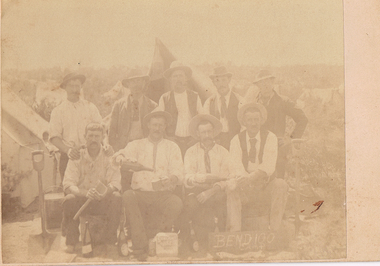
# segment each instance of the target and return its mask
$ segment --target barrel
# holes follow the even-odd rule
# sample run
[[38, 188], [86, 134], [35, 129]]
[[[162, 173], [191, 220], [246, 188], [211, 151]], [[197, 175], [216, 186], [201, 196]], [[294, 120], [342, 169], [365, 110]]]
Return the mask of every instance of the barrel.
[[63, 209], [62, 204], [64, 197], [64, 193], [62, 192], [57, 192], [53, 193], [48, 193], [44, 195], [45, 206], [46, 220], [46, 229], [48, 230], [55, 229], [59, 229], [61, 226], [63, 214]]

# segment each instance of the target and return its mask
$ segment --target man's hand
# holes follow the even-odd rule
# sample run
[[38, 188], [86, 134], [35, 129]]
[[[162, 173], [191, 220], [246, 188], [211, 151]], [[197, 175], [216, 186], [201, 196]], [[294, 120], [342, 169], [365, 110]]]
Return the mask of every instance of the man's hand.
[[262, 186], [268, 182], [269, 178], [267, 174], [264, 171], [259, 170], [252, 172], [250, 175], [251, 184], [253, 184], [255, 186]]
[[204, 183], [206, 180], [206, 175], [204, 174], [196, 174], [194, 177], [194, 182], [197, 183]]
[[291, 143], [291, 141], [290, 137], [286, 136], [284, 137], [282, 137], [278, 138], [278, 146], [281, 147], [287, 145]]
[[171, 176], [163, 178], [161, 182], [162, 182], [163, 187], [170, 189], [168, 190], [173, 190], [178, 182], [178, 177], [174, 175], [171, 175]]
[[86, 197], [92, 200], [96, 200], [100, 201], [105, 195], [102, 195], [97, 192], [95, 188], [92, 188], [88, 190]]
[[241, 188], [242, 188], [246, 187], [250, 185], [250, 177], [246, 176], [241, 176], [236, 179], [236, 187]]
[[67, 152], [68, 157], [72, 160], [76, 160], [80, 159], [80, 147], [72, 147], [74, 148], [69, 148]]
[[108, 145], [103, 145], [103, 148], [106, 156], [110, 157], [114, 154], [114, 150], [113, 150], [112, 146], [111, 146], [107, 144]]
[[216, 193], [216, 188], [213, 187], [213, 188], [206, 190], [197, 195], [197, 199], [199, 203], [203, 204], [204, 203]]

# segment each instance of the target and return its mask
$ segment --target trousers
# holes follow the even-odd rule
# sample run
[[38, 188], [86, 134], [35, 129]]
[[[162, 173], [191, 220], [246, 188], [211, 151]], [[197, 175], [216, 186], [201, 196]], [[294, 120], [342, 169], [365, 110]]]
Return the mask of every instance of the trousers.
[[182, 210], [183, 205], [182, 200], [171, 192], [167, 191], [143, 191], [129, 190], [123, 193], [123, 205], [125, 209], [126, 216], [128, 217], [131, 232], [132, 248], [135, 250], [143, 250], [147, 249], [149, 240], [147, 232], [147, 225], [152, 218], [156, 223], [155, 233], [162, 232], [170, 232], [171, 229]]

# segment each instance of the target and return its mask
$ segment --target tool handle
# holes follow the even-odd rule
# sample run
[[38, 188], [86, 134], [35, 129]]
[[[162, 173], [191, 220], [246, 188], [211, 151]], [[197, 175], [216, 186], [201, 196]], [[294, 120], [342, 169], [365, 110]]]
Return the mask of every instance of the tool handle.
[[87, 199], [87, 200], [78, 211], [75, 215], [73, 219], [76, 220], [77, 220], [84, 210], [85, 210], [92, 200], [91, 199]]

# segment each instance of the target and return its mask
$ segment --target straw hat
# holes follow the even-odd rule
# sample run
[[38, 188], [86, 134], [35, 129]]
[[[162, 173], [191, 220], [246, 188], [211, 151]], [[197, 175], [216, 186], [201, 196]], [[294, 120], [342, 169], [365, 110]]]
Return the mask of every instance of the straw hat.
[[255, 81], [252, 83], [256, 83], [263, 80], [268, 79], [273, 79], [276, 77], [274, 76], [273, 76], [271, 72], [267, 70], [260, 70], [256, 77]]
[[212, 137], [215, 137], [220, 134], [220, 133], [222, 130], [222, 125], [220, 121], [218, 119], [211, 115], [207, 114], [198, 114], [192, 118], [189, 124], [189, 132], [191, 136], [195, 139], [199, 139], [198, 135], [197, 134], [198, 127], [200, 122], [205, 120], [209, 122], [213, 125], [214, 129], [214, 136]]
[[232, 77], [232, 73], [228, 72], [225, 66], [219, 66], [214, 68], [214, 73], [209, 76], [212, 79], [216, 78], [214, 77], [218, 77], [225, 76]]
[[172, 118], [171, 114], [165, 111], [154, 111], [144, 116], [143, 121], [143, 125], [145, 125], [146, 126], [151, 119], [151, 118], [156, 117], [164, 117], [166, 120], [167, 124], [170, 124], [172, 120]]
[[170, 68], [165, 71], [163, 75], [164, 75], [165, 78], [169, 79], [172, 73], [177, 70], [183, 70], [188, 77], [191, 77], [192, 73], [192, 72], [191, 68], [182, 64], [181, 62], [177, 61], [173, 61], [170, 66]]
[[74, 73], [70, 73], [66, 75], [63, 79], [62, 83], [60, 85], [61, 88], [64, 88], [68, 81], [76, 79], [78, 79], [82, 82], [80, 83], [83, 84], [85, 82], [86, 78], [84, 75], [73, 72]]
[[240, 124], [243, 125], [243, 118], [245, 113], [247, 109], [252, 108], [258, 109], [260, 111], [262, 119], [262, 123], [260, 124], [264, 124], [267, 119], [267, 111], [265, 107], [263, 105], [255, 103], [246, 103], [248, 104], [244, 104], [238, 111], [237, 117]]

